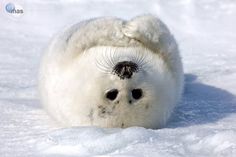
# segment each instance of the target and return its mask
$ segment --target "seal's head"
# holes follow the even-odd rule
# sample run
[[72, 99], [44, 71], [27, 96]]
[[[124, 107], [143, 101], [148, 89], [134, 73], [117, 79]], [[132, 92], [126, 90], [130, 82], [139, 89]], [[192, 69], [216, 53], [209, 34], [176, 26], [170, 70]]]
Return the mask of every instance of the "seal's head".
[[[41, 68], [41, 80], [40, 85], [43, 104], [52, 116], [58, 121], [67, 126], [92, 125], [106, 127], [118, 127], [141, 126], [151, 128], [158, 128], [164, 125], [169, 117], [176, 103], [180, 96], [182, 88], [182, 68], [176, 45], [169, 33], [156, 18], [143, 16], [146, 22], [141, 18], [125, 24], [124, 21], [115, 19], [99, 19], [82, 25], [69, 29], [70, 31], [62, 36], [54, 42], [45, 56]], [[160, 31], [154, 30], [157, 21], [157, 26], [164, 32], [163, 39], [158, 37], [161, 37]], [[147, 35], [142, 33], [142, 29], [154, 31]], [[148, 25], [140, 27], [140, 23], [143, 24], [148, 23]]]
[[[173, 94], [174, 82], [167, 66], [159, 55], [152, 52], [146, 48], [138, 47], [127, 47], [123, 48], [103, 46], [98, 46], [86, 50], [84, 54], [76, 60], [74, 66], [70, 66], [65, 77], [70, 77], [70, 79], [63, 81], [71, 89], [64, 89], [65, 92], [63, 98], [73, 102], [73, 108], [65, 105], [63, 111], [64, 113], [68, 113], [65, 117], [70, 117], [72, 124], [93, 125], [107, 127], [117, 127], [138, 126], [153, 127], [160, 126], [165, 123], [170, 111], [170, 107], [169, 103], [174, 104], [175, 94]], [[64, 117], [61, 122], [65, 121]], [[82, 119], [84, 123], [80, 123]]]

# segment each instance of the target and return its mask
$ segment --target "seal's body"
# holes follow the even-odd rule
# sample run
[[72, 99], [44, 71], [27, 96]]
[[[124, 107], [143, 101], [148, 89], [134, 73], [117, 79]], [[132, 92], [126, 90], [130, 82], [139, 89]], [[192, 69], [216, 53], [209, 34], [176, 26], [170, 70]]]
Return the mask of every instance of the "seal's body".
[[112, 18], [100, 18], [82, 22], [69, 28], [54, 39], [50, 45], [42, 60], [40, 72], [39, 84], [42, 103], [52, 117], [65, 126], [87, 126], [91, 125], [105, 127], [119, 127], [140, 126], [150, 128], [159, 128], [166, 123], [178, 100], [180, 99], [183, 87], [183, 72], [181, 60], [176, 42], [166, 27], [161, 21], [154, 17], [149, 15], [137, 17], [129, 21]]

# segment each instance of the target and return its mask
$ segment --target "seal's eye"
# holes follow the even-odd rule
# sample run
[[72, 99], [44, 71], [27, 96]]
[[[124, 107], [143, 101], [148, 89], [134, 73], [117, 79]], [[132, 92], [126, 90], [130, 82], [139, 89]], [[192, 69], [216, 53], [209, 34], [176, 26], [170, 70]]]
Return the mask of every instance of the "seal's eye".
[[137, 100], [138, 99], [140, 99], [141, 98], [143, 94], [142, 89], [133, 89], [132, 92], [132, 97]]
[[106, 93], [106, 98], [113, 101], [114, 100], [115, 100], [118, 94], [118, 90], [117, 89], [113, 89], [109, 91]]

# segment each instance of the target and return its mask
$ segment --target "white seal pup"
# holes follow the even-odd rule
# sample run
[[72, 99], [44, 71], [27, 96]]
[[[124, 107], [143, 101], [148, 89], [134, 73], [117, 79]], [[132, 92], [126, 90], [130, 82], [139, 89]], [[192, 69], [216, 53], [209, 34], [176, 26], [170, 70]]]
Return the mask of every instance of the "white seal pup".
[[144, 15], [133, 18], [129, 21], [115, 18], [98, 18], [82, 22], [71, 27], [63, 32], [52, 41], [43, 57], [40, 69], [39, 85], [42, 104], [52, 117], [64, 126], [89, 126], [112, 127], [122, 127], [139, 126], [149, 128], [160, 128], [166, 123], [181, 95], [183, 87], [183, 71], [181, 59], [175, 39], [164, 24], [157, 18], [151, 15]]

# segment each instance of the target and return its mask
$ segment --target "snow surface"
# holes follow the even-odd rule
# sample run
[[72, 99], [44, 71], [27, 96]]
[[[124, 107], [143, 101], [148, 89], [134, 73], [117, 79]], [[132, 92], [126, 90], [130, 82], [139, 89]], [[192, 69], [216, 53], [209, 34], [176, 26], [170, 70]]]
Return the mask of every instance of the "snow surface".
[[[109, 156], [120, 157], [206, 157], [231, 157], [236, 156], [236, 50], [236, 0], [139, 0], [135, 1], [129, 0], [102, 1], [88, 0], [69, 1], [55, 0], [24, 0], [12, 1], [18, 3], [24, 8], [24, 15], [19, 17], [12, 17], [4, 11], [5, 4], [10, 1], [2, 0], [0, 4], [0, 103], [0, 157], [6, 157], [47, 156], [51, 157], [70, 156], [79, 156], [84, 157], [88, 156], [105, 157]], [[58, 128], [48, 116], [40, 105], [37, 92], [37, 74], [41, 56], [51, 37], [63, 28], [84, 19], [101, 16], [115, 16], [127, 19], [142, 13], [152, 13], [159, 16], [168, 26], [177, 39], [182, 55], [185, 70], [186, 84], [184, 95], [171, 120], [165, 128], [156, 130], [135, 127], [124, 129], [107, 129], [92, 127]]]

